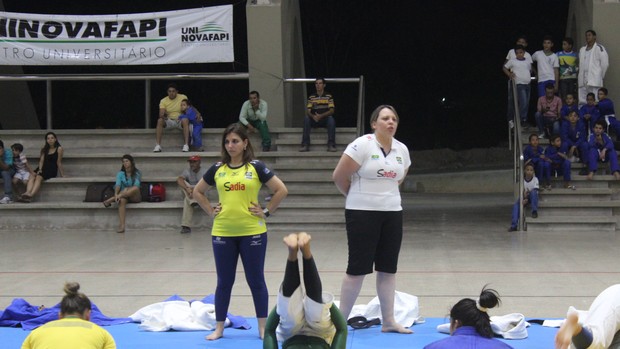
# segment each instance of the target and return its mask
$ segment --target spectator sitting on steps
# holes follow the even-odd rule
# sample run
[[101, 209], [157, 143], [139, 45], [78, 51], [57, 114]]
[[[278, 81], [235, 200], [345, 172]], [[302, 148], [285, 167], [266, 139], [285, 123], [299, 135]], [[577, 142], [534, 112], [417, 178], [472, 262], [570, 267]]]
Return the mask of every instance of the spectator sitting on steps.
[[36, 175], [30, 177], [27, 185], [26, 192], [21, 197], [22, 201], [28, 202], [37, 194], [40, 189], [42, 182], [55, 177], [59, 174], [64, 178], [64, 172], [62, 162], [64, 150], [58, 141], [56, 134], [52, 132], [48, 132], [45, 136], [46, 142], [45, 146], [41, 150], [40, 155], [39, 166], [34, 171]]
[[0, 204], [9, 204], [13, 202], [12, 197], [12, 181], [11, 179], [13, 175], [13, 155], [12, 150], [4, 148], [4, 144], [0, 139], [0, 172], [2, 176], [4, 188], [4, 196], [0, 200]]
[[189, 151], [190, 123], [189, 119], [186, 118], [182, 119], [178, 117], [182, 114], [181, 105], [182, 101], [188, 99], [186, 95], [178, 93], [178, 89], [176, 84], [172, 83], [168, 85], [167, 96], [161, 99], [159, 106], [159, 117], [157, 121], [156, 132], [156, 145], [153, 150], [153, 152], [162, 152], [161, 141], [164, 129], [171, 129], [176, 128], [182, 130], [184, 139], [184, 145], [182, 149], [183, 153]]
[[184, 234], [191, 233], [191, 224], [193, 216], [193, 211], [194, 207], [198, 207], [199, 205], [193, 196], [193, 189], [206, 172], [206, 168], [201, 168], [201, 157], [195, 154], [188, 159], [189, 166], [182, 173], [177, 179], [177, 183], [181, 189], [184, 195], [184, 201], [182, 219], [182, 225], [180, 233]]
[[323, 127], [327, 128], [328, 134], [328, 152], [336, 152], [335, 131], [336, 128], [334, 116], [335, 106], [333, 98], [331, 94], [327, 93], [324, 89], [326, 85], [324, 78], [316, 78], [315, 83], [316, 93], [309, 96], [306, 108], [306, 114], [304, 120], [304, 124], [302, 142], [299, 152], [305, 152], [309, 151], [310, 143], [310, 136], [311, 128]]
[[617, 154], [614, 148], [614, 144], [610, 137], [604, 132], [606, 125], [605, 121], [603, 119], [599, 119], [595, 124], [593, 132], [590, 136], [588, 143], [589, 145], [589, 158], [588, 162], [589, 170], [588, 179], [592, 180], [598, 167], [598, 161], [605, 162], [609, 162], [610, 170], [613, 174], [616, 180], [620, 180], [620, 168], [618, 165], [618, 161]]

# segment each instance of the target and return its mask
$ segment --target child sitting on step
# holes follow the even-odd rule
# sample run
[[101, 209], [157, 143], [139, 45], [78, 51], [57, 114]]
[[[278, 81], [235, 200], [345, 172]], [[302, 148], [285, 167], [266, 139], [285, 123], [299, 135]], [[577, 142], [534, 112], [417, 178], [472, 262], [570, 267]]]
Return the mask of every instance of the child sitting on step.
[[529, 145], [526, 146], [523, 153], [524, 159], [525, 164], [532, 163], [534, 167], [535, 171], [537, 177], [542, 179], [546, 189], [551, 190], [550, 179], [551, 174], [550, 165], [550, 161], [545, 157], [543, 147], [539, 145], [539, 139], [538, 134], [532, 133], [529, 138]]
[[568, 151], [568, 146], [562, 142], [560, 135], [554, 134], [550, 137], [551, 144], [546, 148], [545, 153], [546, 157], [551, 161], [551, 172], [563, 176], [564, 182], [564, 188], [575, 190], [575, 186], [570, 184], [571, 178], [571, 163], [567, 155]]
[[202, 144], [202, 138], [201, 134], [203, 127], [203, 120], [202, 116], [191, 103], [188, 99], [183, 99], [181, 103], [181, 115], [179, 115], [179, 120], [188, 119], [190, 124], [190, 134], [191, 150], [196, 151], [203, 151]]
[[[13, 165], [15, 172], [12, 181], [14, 187], [17, 191], [19, 184], [23, 184], [26, 189], [30, 176], [35, 176], [34, 172], [28, 163], [27, 158], [24, 152], [23, 153], [24, 148], [22, 144], [18, 143], [14, 143], [11, 147], [13, 154]], [[18, 201], [22, 200], [21, 195], [17, 195]], [[23, 199], [26, 203], [29, 200]]]
[[588, 93], [586, 99], [587, 103], [581, 107], [579, 111], [580, 117], [587, 129], [588, 135], [591, 134], [595, 123], [600, 117], [600, 113], [596, 104], [596, 98], [594, 93]]
[[590, 135], [588, 143], [589, 147], [589, 160], [588, 158], [589, 173], [587, 177], [591, 181], [593, 178], [594, 174], [597, 170], [598, 166], [598, 161], [605, 162], [609, 162], [610, 166], [610, 170], [613, 174], [616, 180], [620, 180], [620, 169], [618, 165], [618, 161], [617, 154], [614, 148], [614, 144], [610, 137], [603, 131], [607, 125], [604, 119], [601, 118], [596, 122], [593, 130], [593, 134]]
[[524, 167], [524, 190], [523, 195], [519, 197], [513, 206], [511, 226], [508, 230], [510, 232], [516, 231], [519, 222], [520, 214], [520, 209], [519, 200], [523, 200], [523, 206], [530, 205], [532, 218], [537, 218], [538, 216], [537, 209], [538, 211], [538, 201], [539, 181], [535, 175], [533, 163], [527, 163]]
[[[584, 121], [579, 118], [578, 112], [572, 110], [568, 115], [568, 122], [563, 123], [561, 127], [561, 135], [562, 143], [566, 145], [568, 149], [568, 154], [569, 160], [577, 154], [581, 158], [582, 162], [586, 163], [588, 151], [587, 141], [588, 135]], [[572, 159], [571, 162], [575, 162]]]

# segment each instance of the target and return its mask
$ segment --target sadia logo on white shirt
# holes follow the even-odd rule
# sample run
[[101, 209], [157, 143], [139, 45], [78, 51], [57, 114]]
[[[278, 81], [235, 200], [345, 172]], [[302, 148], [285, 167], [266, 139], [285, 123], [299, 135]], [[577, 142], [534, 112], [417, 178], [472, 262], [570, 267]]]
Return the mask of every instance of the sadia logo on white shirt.
[[383, 169], [381, 169], [377, 171], [377, 177], [382, 178], [395, 178], [397, 177], [397, 173], [394, 171], [387, 171]]

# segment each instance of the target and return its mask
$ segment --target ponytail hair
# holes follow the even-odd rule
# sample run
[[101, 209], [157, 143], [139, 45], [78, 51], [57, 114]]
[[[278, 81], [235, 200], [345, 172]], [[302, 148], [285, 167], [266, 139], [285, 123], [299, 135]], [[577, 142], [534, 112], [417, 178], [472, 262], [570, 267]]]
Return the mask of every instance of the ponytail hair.
[[489, 339], [493, 337], [493, 332], [490, 323], [490, 318], [488, 314], [488, 310], [497, 306], [502, 302], [497, 291], [493, 289], [488, 289], [486, 284], [481, 292], [478, 300], [467, 298], [462, 299], [453, 306], [450, 312], [451, 322], [459, 320], [460, 326], [470, 326], [475, 328], [478, 334]]
[[62, 299], [60, 306], [61, 313], [65, 315], [78, 315], [83, 316], [87, 310], [91, 310], [91, 303], [88, 297], [83, 293], [79, 292], [80, 287], [79, 283], [75, 282], [66, 282], [64, 288], [65, 295]]

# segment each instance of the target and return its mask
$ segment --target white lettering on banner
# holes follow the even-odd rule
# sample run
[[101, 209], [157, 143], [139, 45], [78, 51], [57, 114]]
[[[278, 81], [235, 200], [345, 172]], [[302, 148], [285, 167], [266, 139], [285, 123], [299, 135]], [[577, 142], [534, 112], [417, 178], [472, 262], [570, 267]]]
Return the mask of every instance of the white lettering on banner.
[[107, 65], [160, 64], [225, 62], [234, 62], [233, 28], [232, 23], [232, 5], [225, 5], [196, 9], [150, 13], [89, 16], [31, 14], [0, 12], [0, 65], [74, 65], [97, 64]]

